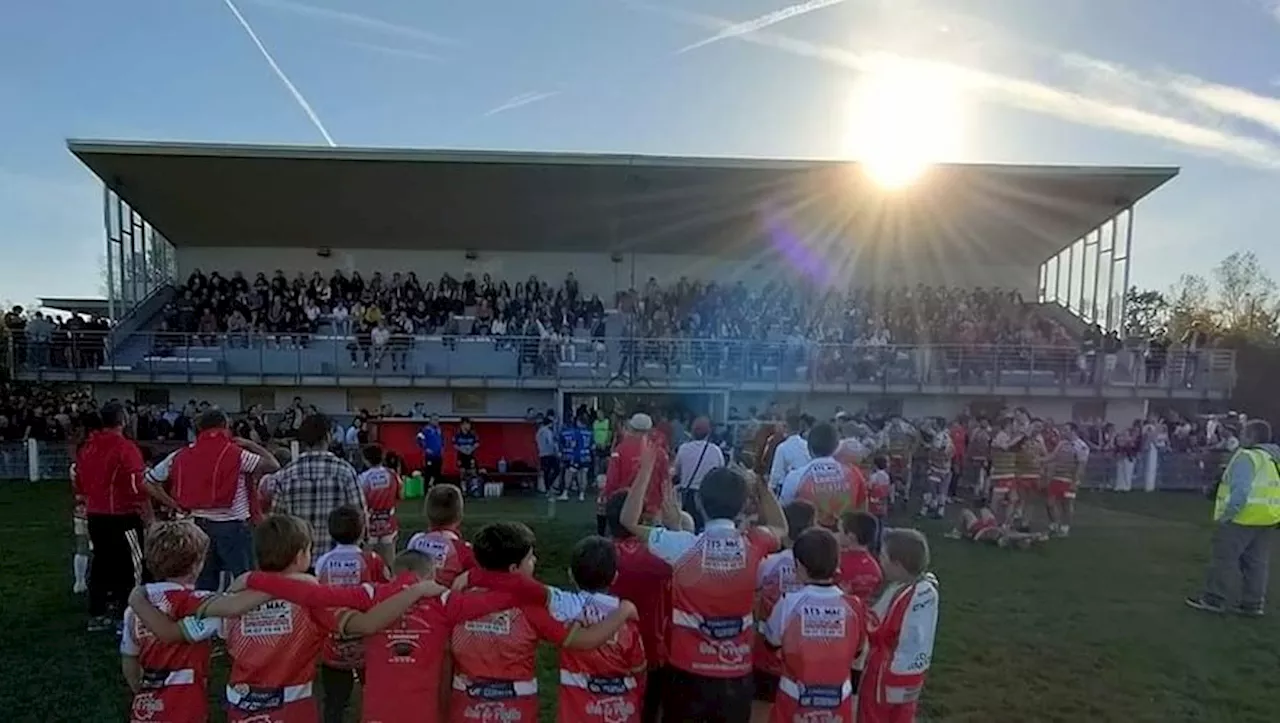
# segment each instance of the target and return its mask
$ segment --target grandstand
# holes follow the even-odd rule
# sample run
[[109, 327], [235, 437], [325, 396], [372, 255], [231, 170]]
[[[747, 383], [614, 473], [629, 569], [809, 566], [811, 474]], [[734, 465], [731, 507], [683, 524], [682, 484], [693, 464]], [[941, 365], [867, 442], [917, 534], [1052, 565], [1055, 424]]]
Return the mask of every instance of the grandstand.
[[1057, 420], [1086, 417], [1128, 422], [1145, 414], [1148, 401], [1226, 399], [1235, 373], [1229, 351], [1171, 355], [1154, 376], [1135, 347], [1081, 354], [1079, 337], [1089, 325], [1122, 329], [1135, 204], [1176, 175], [1177, 169], [941, 164], [908, 189], [881, 190], [850, 162], [70, 141], [69, 149], [103, 181], [112, 333], [91, 364], [30, 364], [18, 353], [19, 379], [89, 382], [98, 398], [130, 398], [152, 404], [202, 399], [230, 409], [284, 409], [296, 395], [337, 416], [388, 405], [401, 412], [419, 403], [445, 417], [470, 416], [497, 422], [523, 420], [528, 409], [565, 408], [608, 394], [673, 394], [715, 416], [800, 398], [815, 413], [874, 406], [911, 416], [952, 415], [973, 404], [1015, 403]]

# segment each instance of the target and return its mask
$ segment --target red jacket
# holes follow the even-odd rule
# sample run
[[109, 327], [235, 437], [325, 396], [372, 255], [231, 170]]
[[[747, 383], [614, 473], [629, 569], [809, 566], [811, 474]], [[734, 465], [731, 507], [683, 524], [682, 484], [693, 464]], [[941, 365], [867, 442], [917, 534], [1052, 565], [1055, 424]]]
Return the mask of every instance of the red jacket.
[[[617, 445], [608, 464], [605, 486], [601, 497], [604, 504], [616, 493], [630, 488], [635, 481], [639, 471], [642, 436], [629, 436]], [[666, 447], [658, 446], [655, 450], [656, 455], [652, 479], [648, 488], [644, 508], [645, 514], [654, 515], [660, 512], [665, 491], [670, 484], [670, 461]], [[649, 442], [654, 443], [660, 441], [656, 439]]]
[[140, 514], [146, 509], [148, 498], [143, 481], [144, 465], [141, 454], [134, 442], [124, 437], [120, 430], [95, 431], [81, 448], [76, 457], [76, 491], [84, 496], [87, 514], [113, 515]]
[[241, 449], [226, 429], [210, 429], [200, 433], [194, 443], [178, 451], [173, 460], [170, 472], [171, 493], [174, 500], [183, 508], [188, 510], [231, 509], [241, 480]]

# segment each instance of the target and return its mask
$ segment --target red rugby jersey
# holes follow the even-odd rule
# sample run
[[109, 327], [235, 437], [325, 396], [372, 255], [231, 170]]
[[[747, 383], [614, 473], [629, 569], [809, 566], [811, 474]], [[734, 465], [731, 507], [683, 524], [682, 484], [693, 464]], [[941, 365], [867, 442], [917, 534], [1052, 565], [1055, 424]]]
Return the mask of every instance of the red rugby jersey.
[[407, 548], [424, 553], [435, 561], [435, 580], [446, 587], [451, 586], [457, 577], [475, 567], [474, 555], [470, 544], [462, 538], [455, 527], [445, 527], [417, 533], [408, 541]]
[[865, 602], [871, 601], [881, 585], [883, 578], [881, 566], [875, 556], [865, 549], [845, 549], [841, 551], [840, 566], [837, 580], [841, 589]]
[[[321, 584], [336, 586], [356, 586], [366, 583], [379, 583], [391, 580], [390, 572], [381, 557], [372, 551], [366, 551], [355, 545], [339, 545], [315, 560], [315, 575]], [[321, 662], [331, 667], [342, 669], [355, 669], [363, 666], [363, 646], [359, 638], [352, 638], [335, 634], [330, 636], [325, 644]]]
[[651, 667], [663, 666], [667, 659], [667, 636], [669, 631], [671, 614], [671, 587], [672, 569], [670, 565], [652, 553], [644, 542], [636, 537], [614, 541], [617, 558], [617, 575], [609, 590], [611, 594], [633, 603], [636, 607], [639, 629], [646, 655]]
[[[125, 610], [120, 648], [122, 655], [136, 657], [142, 669], [142, 687], [132, 698], [130, 722], [165, 721], [206, 721], [208, 716], [206, 690], [209, 674], [210, 646], [208, 640], [219, 625], [217, 619], [207, 619], [201, 622], [209, 636], [197, 642], [164, 643], [158, 640], [129, 609]], [[175, 620], [195, 614], [199, 607], [212, 593], [170, 582], [160, 582], [146, 585], [147, 598], [159, 611]]]
[[369, 516], [368, 535], [373, 538], [386, 537], [398, 531], [398, 521], [395, 515], [396, 507], [402, 496], [402, 484], [400, 476], [394, 471], [380, 465], [364, 471], [358, 476], [358, 483], [365, 497]]

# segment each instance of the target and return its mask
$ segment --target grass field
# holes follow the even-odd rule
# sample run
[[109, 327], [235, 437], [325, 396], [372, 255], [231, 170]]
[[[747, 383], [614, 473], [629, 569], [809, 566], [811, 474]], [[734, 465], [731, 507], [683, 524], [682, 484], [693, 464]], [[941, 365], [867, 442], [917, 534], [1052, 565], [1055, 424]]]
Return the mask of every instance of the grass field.
[[[1006, 551], [942, 539], [940, 524], [925, 527], [932, 540], [943, 605], [934, 666], [925, 690], [923, 720], [1010, 723], [1049, 721], [1184, 721], [1236, 723], [1275, 721], [1275, 676], [1280, 670], [1280, 611], [1263, 620], [1212, 617], [1183, 608], [1181, 598], [1198, 588], [1209, 544], [1208, 505], [1201, 497], [1172, 495], [1099, 495], [1084, 497], [1073, 537], [1030, 552]], [[84, 633], [84, 601], [71, 593], [69, 503], [63, 486], [10, 484], [0, 487], [0, 587], [6, 599], [0, 605], [0, 706], [9, 721], [124, 721], [128, 700], [111, 636]], [[560, 503], [557, 520], [545, 520], [546, 504], [537, 499], [473, 503], [468, 510], [467, 530], [497, 519], [523, 519], [537, 532], [540, 575], [549, 582], [564, 585], [567, 548], [594, 527], [592, 504]], [[543, 650], [544, 720], [554, 719], [554, 653]], [[416, 510], [405, 506], [403, 524], [412, 531], [420, 520]], [[1272, 601], [1280, 588], [1273, 578]]]

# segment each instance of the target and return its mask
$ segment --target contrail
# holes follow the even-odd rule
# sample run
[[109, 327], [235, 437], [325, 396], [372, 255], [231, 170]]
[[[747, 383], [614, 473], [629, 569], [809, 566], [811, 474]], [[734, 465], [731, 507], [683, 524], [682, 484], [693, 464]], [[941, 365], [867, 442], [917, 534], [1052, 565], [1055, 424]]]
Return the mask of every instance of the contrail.
[[487, 117], [528, 105], [559, 95], [562, 91], [558, 91], [530, 92], [523, 93], [512, 97], [483, 114]]
[[346, 41], [346, 45], [363, 49], [384, 55], [437, 63], [443, 62], [444, 59], [440, 56], [414, 50], [358, 41]]
[[727, 39], [749, 34], [766, 28], [786, 20], [846, 2], [848, 0], [808, 0], [765, 14], [754, 19], [730, 25], [711, 36], [679, 49], [676, 54], [682, 54]]
[[285, 86], [330, 147], [336, 147], [337, 145], [311, 106], [302, 94], [290, 80], [236, 6], [232, 0], [223, 0], [279, 79]]
[[259, 5], [323, 20], [340, 23], [371, 31], [397, 35], [434, 44], [459, 45], [457, 40], [425, 31], [415, 27], [397, 24], [374, 17], [349, 12], [318, 7], [288, 0], [249, 0]]

